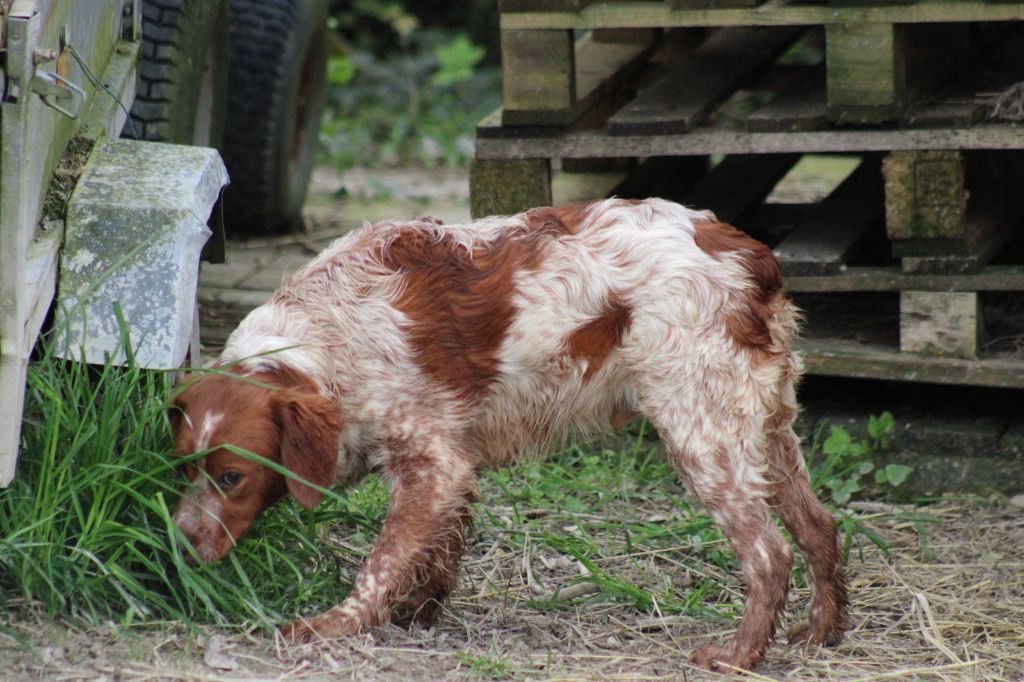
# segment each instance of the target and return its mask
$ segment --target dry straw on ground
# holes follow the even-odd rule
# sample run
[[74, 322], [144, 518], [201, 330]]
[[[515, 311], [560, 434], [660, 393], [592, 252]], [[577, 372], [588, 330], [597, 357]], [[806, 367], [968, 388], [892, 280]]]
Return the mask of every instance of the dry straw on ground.
[[[467, 560], [460, 588], [436, 628], [409, 631], [394, 627], [338, 643], [293, 647], [265, 636], [213, 633], [206, 640], [189, 637], [178, 627], [164, 624], [125, 632], [110, 628], [81, 633], [41, 619], [16, 619], [12, 629], [20, 641], [4, 636], [0, 658], [4, 679], [213, 680], [265, 679], [442, 680], [451, 679], [700, 680], [721, 678], [693, 668], [686, 655], [707, 639], [722, 637], [735, 624], [680, 616], [657, 617], [658, 605], [648, 614], [623, 604], [601, 603], [600, 585], [583, 577], [578, 562], [568, 556], [552, 556], [526, 541], [517, 552], [507, 551], [501, 534], [480, 537]], [[779, 643], [771, 648], [763, 665], [745, 680], [982, 680], [1014, 682], [1024, 681], [1024, 508], [1011, 504], [992, 506], [960, 501], [943, 501], [924, 508], [935, 520], [926, 526], [927, 544], [923, 543], [913, 522], [901, 519], [888, 504], [861, 503], [856, 511], [862, 521], [889, 541], [890, 559], [871, 545], [852, 549], [849, 567], [854, 627], [839, 648], [805, 651]], [[720, 571], [717, 566], [699, 564], [688, 546], [605, 558], [603, 568], [638, 585], [656, 585], [665, 580], [697, 581], [700, 571]], [[569, 514], [532, 511], [566, 534], [573, 532]], [[535, 605], [562, 590], [555, 600], [575, 597], [584, 600], [565, 608], [543, 611]], [[724, 576], [723, 601], [740, 598], [740, 586], [733, 576]], [[790, 612], [798, 612], [806, 604], [807, 590], [793, 590]], [[627, 514], [672, 515], [672, 508], [629, 509]]]

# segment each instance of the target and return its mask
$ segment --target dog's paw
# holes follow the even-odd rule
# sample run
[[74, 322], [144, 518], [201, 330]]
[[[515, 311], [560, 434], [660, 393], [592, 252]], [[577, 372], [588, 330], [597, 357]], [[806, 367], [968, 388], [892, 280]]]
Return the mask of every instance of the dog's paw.
[[787, 632], [787, 639], [790, 644], [804, 647], [817, 646], [834, 646], [840, 643], [844, 634], [844, 627], [823, 627], [815, 626], [808, 622], [804, 622], [791, 627]]
[[347, 614], [339, 613], [331, 610], [314, 617], [306, 619], [299, 619], [284, 627], [280, 631], [282, 636], [288, 641], [298, 644], [304, 644], [340, 638], [355, 634], [360, 631], [360, 623]]
[[751, 670], [761, 659], [761, 654], [756, 651], [737, 651], [733, 641], [729, 640], [720, 644], [715, 643], [706, 645], [695, 651], [691, 657], [691, 661], [696, 665], [712, 671], [729, 672], [737, 670]]

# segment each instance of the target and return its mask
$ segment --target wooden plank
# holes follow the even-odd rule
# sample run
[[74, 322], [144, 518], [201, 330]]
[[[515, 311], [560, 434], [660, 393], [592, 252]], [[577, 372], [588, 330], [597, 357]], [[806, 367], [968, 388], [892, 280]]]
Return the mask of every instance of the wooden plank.
[[827, 112], [830, 120], [843, 124], [874, 124], [896, 119], [903, 111], [906, 104], [906, 60], [905, 27], [897, 24], [844, 23], [826, 25], [827, 79]]
[[804, 354], [805, 371], [809, 374], [817, 375], [961, 385], [971, 385], [1010, 388], [1024, 388], [1024, 361], [990, 358], [971, 360], [922, 356], [898, 351], [881, 345], [868, 345], [842, 340], [803, 339], [797, 344]]
[[903, 125], [924, 128], [930, 127], [939, 128], [963, 128], [970, 127], [984, 118], [989, 107], [987, 103], [977, 101], [968, 97], [958, 100], [944, 100], [912, 104], [907, 114], [900, 119]]
[[53, 300], [56, 284], [58, 254], [63, 234], [63, 221], [48, 221], [32, 243], [28, 248], [23, 296], [27, 318], [25, 322], [25, 347], [21, 349], [26, 358], [29, 355]]
[[826, 95], [824, 86], [812, 89], [805, 89], [782, 93], [750, 115], [746, 120], [747, 129], [756, 132], [778, 132], [809, 131], [826, 129], [829, 124], [826, 108]]
[[[784, 92], [757, 110], [746, 119], [746, 129], [757, 132], [826, 130], [829, 126], [826, 108], [826, 93], [824, 87], [817, 87]], [[925, 128], [967, 128], [983, 120], [989, 104], [977, 101], [966, 95], [962, 98], [910, 103], [905, 114], [899, 117], [900, 124], [908, 127]]]
[[[656, 43], [621, 42], [598, 42], [588, 33], [567, 48], [558, 39], [530, 37], [531, 32], [503, 33], [502, 43], [503, 75], [503, 100], [502, 123], [509, 125], [569, 125], [631, 77], [643, 66]], [[546, 47], [540, 43], [549, 40], [553, 43]]]
[[503, 121], [507, 124], [565, 124], [569, 122], [570, 113], [576, 102], [576, 69], [573, 36], [569, 30], [546, 30], [530, 31], [510, 30], [501, 32], [502, 76], [504, 115]]
[[503, 13], [500, 18], [501, 29], [585, 29], [605, 27], [629, 28], [698, 26], [713, 27], [738, 26], [775, 26], [822, 25], [830, 23], [938, 23], [1011, 21], [1024, 20], [1024, 2], [991, 3], [981, 0], [954, 0], [919, 2], [909, 5], [886, 4], [881, 6], [837, 7], [821, 4], [805, 4], [797, 2], [773, 2], [754, 9], [738, 8], [679, 9], [659, 0], [646, 2], [602, 2], [592, 4], [578, 11]]
[[989, 265], [974, 273], [956, 274], [909, 274], [894, 266], [862, 266], [850, 267], [839, 273], [820, 276], [790, 275], [786, 277], [784, 284], [787, 291], [793, 293], [837, 293], [903, 291], [907, 290], [930, 291], [1024, 291], [1024, 266]]
[[886, 152], [890, 150], [969, 149], [1015, 150], [1024, 149], [1024, 139], [1019, 126], [1003, 123], [983, 123], [968, 129], [952, 128], [908, 129], [877, 128], [869, 129], [839, 129], [805, 132], [758, 132], [700, 127], [684, 135], [634, 136], [615, 136], [599, 131], [548, 130], [542, 135], [521, 134], [513, 138], [497, 136], [513, 134], [507, 131], [477, 129], [476, 158], [510, 158], [620, 156], [640, 157], [677, 155], [839, 152]]
[[734, 224], [749, 207], [762, 201], [800, 158], [800, 154], [769, 154], [756, 155], [728, 156], [712, 169], [683, 199], [683, 204], [713, 211], [720, 221]]
[[780, 261], [784, 276], [836, 274], [842, 270], [847, 260], [863, 242], [871, 229], [880, 225], [884, 216], [884, 187], [878, 158], [868, 158], [827, 197], [809, 212], [793, 232], [779, 243], [773, 251]]
[[587, 6], [593, 0], [500, 0], [498, 6], [499, 12], [568, 12], [577, 11]]
[[938, 292], [902, 291], [900, 297], [900, 351], [947, 357], [955, 357], [971, 359], [977, 358], [981, 331], [981, 315], [980, 298], [978, 292]]
[[532, 208], [551, 204], [551, 168], [549, 158], [538, 159], [493, 161], [476, 159], [470, 163], [471, 214], [476, 218], [492, 215], [509, 215]]
[[857, 7], [872, 6], [895, 5], [907, 5], [912, 4], [918, 0], [827, 0], [828, 4], [838, 7]]
[[753, 8], [763, 4], [767, 0], [669, 0], [669, 4], [673, 7], [680, 9], [700, 9], [723, 8]]
[[716, 106], [726, 99], [750, 71], [775, 58], [799, 36], [800, 29], [732, 28], [716, 32], [692, 53], [680, 57], [664, 76], [640, 92], [633, 101], [609, 119], [608, 132], [614, 135], [655, 134], [669, 134], [689, 131], [707, 117]]

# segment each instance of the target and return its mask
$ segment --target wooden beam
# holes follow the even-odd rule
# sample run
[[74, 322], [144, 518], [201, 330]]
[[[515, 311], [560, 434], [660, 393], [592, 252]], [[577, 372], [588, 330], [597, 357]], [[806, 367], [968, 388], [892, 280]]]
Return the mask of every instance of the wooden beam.
[[680, 9], [700, 9], [723, 8], [753, 8], [762, 4], [767, 0], [669, 0], [669, 4], [673, 7]]
[[[502, 32], [503, 101], [502, 122], [507, 125], [565, 126], [573, 123], [594, 106], [602, 103], [610, 93], [625, 83], [646, 63], [647, 58], [657, 45], [650, 32], [648, 42], [626, 41], [597, 41], [589, 32], [573, 43], [571, 32], [562, 32], [563, 36], [556, 38], [546, 31], [536, 32]], [[563, 45], [561, 37], [569, 41]]]
[[907, 101], [906, 90], [906, 61], [905, 28], [897, 24], [844, 23], [826, 25], [827, 95], [827, 110], [830, 120], [845, 124], [874, 124], [896, 119], [902, 114]]
[[922, 356], [910, 353], [902, 353], [885, 346], [863, 344], [842, 340], [803, 339], [797, 344], [804, 354], [805, 369], [807, 374], [945, 384], [971, 385], [1010, 388], [1024, 388], [1024, 361], [995, 358], [972, 360]]
[[645, 136], [641, 135], [617, 136], [598, 131], [577, 131], [552, 129], [530, 133], [509, 127], [496, 126], [482, 123], [477, 129], [476, 153], [478, 158], [509, 158], [623, 156], [639, 157], [677, 155], [782, 153], [797, 152], [886, 152], [893, 149], [912, 150], [947, 149], [994, 149], [1013, 150], [1024, 149], [1024, 140], [1019, 126], [1003, 123], [985, 123], [966, 128], [901, 129], [883, 128], [864, 129], [848, 128], [808, 132], [758, 132], [700, 127], [684, 135]]
[[507, 30], [501, 32], [502, 76], [504, 119], [505, 124], [567, 124], [576, 101], [576, 71], [573, 33], [563, 30], [541, 30], [533, 31]]
[[824, 25], [830, 23], [937, 23], [1013, 21], [1024, 20], [1024, 2], [995, 3], [982, 0], [941, 0], [902, 5], [888, 3], [879, 6], [837, 7], [824, 4], [806, 4], [795, 2], [774, 3], [751, 10], [746, 8], [713, 8], [679, 9], [661, 0], [651, 0], [647, 2], [596, 2], [576, 11], [548, 12], [504, 12], [500, 18], [501, 29], [585, 29], [607, 27], [630, 28], [700, 26], [711, 27], [740, 26], [773, 26]]
[[800, 35], [800, 29], [758, 28], [731, 28], [716, 32], [690, 54], [682, 55], [664, 75], [648, 87], [640, 91], [634, 100], [609, 119], [608, 132], [613, 135], [668, 134], [689, 131], [701, 122], [736, 89], [742, 78], [754, 70], [771, 62]]
[[850, 267], [836, 274], [814, 276], [796, 275], [786, 276], [784, 283], [786, 290], [792, 293], [839, 293], [901, 291], [905, 290], [950, 292], [955, 291], [1024, 291], [1024, 266], [989, 265], [977, 272], [964, 274], [909, 274], [894, 266], [860, 266]]
[[847, 260], [863, 242], [871, 229], [880, 226], [884, 217], [884, 190], [879, 160], [875, 157], [867, 159], [831, 193], [808, 213], [795, 230], [778, 244], [773, 251], [781, 263], [783, 276], [837, 274], [844, 268]]

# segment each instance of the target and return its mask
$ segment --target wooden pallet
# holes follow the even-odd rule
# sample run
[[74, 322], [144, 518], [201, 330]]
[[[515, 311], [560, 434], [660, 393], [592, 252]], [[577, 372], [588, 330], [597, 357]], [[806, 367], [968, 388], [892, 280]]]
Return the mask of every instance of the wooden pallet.
[[[1024, 3], [926, 0], [667, 0], [663, 1], [503, 0], [501, 19], [507, 90], [534, 94], [513, 100], [479, 124], [470, 182], [473, 214], [510, 213], [559, 199], [556, 187], [580, 167], [615, 169], [618, 175], [589, 176], [594, 196], [660, 196], [713, 211], [771, 245], [782, 266], [787, 290], [799, 298], [823, 296], [832, 303], [809, 311], [805, 350], [809, 372], [830, 375], [1024, 388], [1024, 359], [992, 340], [994, 334], [1024, 338], [1024, 314], [991, 316], [992, 301], [1008, 292], [1024, 292], [1024, 196], [1012, 182], [1024, 174], [1024, 137], [1017, 121], [994, 117], [993, 96], [1024, 80], [1024, 28]], [[811, 205], [781, 205], [765, 198], [802, 156], [853, 152], [860, 160], [855, 172]], [[852, 333], [839, 322], [864, 299], [868, 333]], [[872, 297], [883, 297], [885, 306], [871, 305]]]
[[[514, 0], [502, 3], [501, 19], [506, 123], [570, 123], [586, 106], [591, 89], [577, 90], [575, 78], [578, 63], [598, 61], [573, 49], [572, 32], [590, 28], [609, 35], [609, 29], [634, 30], [673, 29], [760, 27], [823, 27], [827, 77], [821, 88], [827, 121], [838, 124], [860, 124], [902, 120], [920, 113], [912, 110], [924, 90], [936, 82], [944, 83], [964, 62], [971, 45], [971, 24], [1024, 20], [1024, 4], [963, 0], [959, 2], [855, 0], [810, 3], [785, 0], [679, 0], [656, 2], [609, 2]], [[738, 65], [735, 60], [707, 61], [703, 81], [725, 85]], [[678, 93], [681, 80], [677, 69], [651, 93]], [[929, 112], [938, 121], [944, 114], [956, 118], [972, 115], [961, 107], [949, 106]], [[764, 38], [745, 42], [751, 52], [761, 51]], [[620, 65], [625, 72], [636, 63], [625, 60]], [[603, 65], [613, 69], [615, 58]]]

